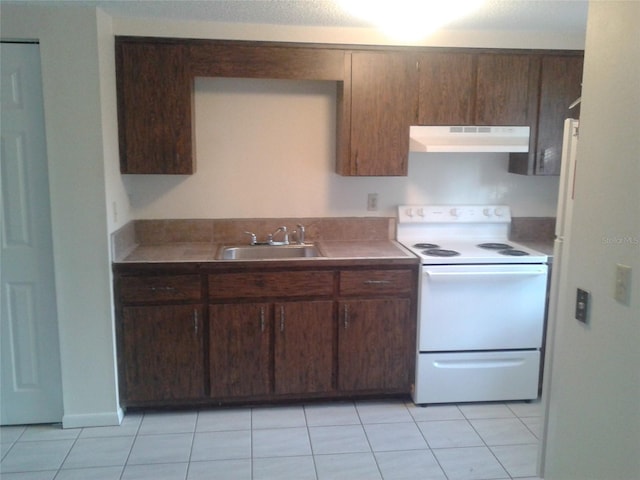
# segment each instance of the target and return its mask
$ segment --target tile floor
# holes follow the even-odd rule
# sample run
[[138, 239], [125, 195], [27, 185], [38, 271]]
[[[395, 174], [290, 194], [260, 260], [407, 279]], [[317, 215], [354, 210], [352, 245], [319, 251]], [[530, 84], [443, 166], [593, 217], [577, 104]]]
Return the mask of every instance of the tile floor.
[[57, 425], [0, 428], [2, 444], [0, 470], [1, 480], [282, 480], [320, 480], [337, 479], [360, 480], [466, 480], [535, 479], [540, 413], [540, 403], [498, 403], [431, 406], [423, 408], [402, 400], [386, 400], [311, 404], [294, 406], [214, 409], [193, 411], [131, 413], [126, 416], [121, 426], [72, 429], [62, 429]]

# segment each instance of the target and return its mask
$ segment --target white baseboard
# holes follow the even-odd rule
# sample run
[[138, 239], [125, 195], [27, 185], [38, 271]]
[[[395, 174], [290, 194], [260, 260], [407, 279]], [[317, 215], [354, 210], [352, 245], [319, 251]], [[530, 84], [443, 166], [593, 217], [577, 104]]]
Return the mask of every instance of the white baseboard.
[[115, 412], [108, 412], [85, 414], [64, 414], [62, 422], [64, 428], [79, 428], [88, 427], [111, 426], [115, 426], [120, 425], [124, 417], [124, 411], [119, 407]]

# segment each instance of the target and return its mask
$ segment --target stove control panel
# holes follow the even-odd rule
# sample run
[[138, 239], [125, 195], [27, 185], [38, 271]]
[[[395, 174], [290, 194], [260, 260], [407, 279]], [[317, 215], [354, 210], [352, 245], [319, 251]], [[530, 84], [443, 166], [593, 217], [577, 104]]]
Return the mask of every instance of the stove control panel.
[[404, 205], [398, 207], [398, 223], [510, 223], [511, 219], [510, 207], [503, 205]]

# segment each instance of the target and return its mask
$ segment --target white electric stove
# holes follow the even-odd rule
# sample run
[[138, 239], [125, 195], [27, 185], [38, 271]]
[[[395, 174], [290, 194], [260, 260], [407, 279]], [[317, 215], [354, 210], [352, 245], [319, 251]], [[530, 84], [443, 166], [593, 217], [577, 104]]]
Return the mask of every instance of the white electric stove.
[[543, 332], [547, 277], [547, 255], [508, 240], [512, 216], [508, 206], [498, 205], [417, 205], [398, 207], [397, 240], [421, 259], [416, 374], [414, 401], [419, 404], [459, 402], [519, 400], [537, 398], [541, 347]]

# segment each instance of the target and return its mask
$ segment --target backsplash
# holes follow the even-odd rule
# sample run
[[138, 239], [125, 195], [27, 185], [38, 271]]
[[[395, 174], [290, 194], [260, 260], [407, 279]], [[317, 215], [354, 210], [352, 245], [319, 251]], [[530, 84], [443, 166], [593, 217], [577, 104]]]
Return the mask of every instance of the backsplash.
[[556, 217], [512, 217], [510, 238], [515, 241], [553, 241], [555, 234], [555, 227]]

